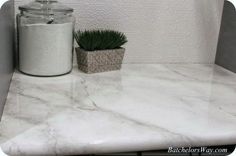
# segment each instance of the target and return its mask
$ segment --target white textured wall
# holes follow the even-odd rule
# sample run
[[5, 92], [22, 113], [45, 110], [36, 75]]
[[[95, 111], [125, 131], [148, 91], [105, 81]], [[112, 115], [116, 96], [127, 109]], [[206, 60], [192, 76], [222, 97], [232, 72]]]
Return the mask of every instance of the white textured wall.
[[[212, 63], [214, 62], [222, 12], [223, 6], [223, 0], [143, 0], [62, 0], [60, 1], [75, 9], [75, 15], [77, 19], [76, 29], [81, 29], [108, 28], [125, 32], [130, 42], [126, 45], [127, 51], [125, 61], [129, 63], [134, 63], [138, 62], [149, 63]], [[21, 4], [28, 2], [30, 0], [16, 0], [16, 7]]]

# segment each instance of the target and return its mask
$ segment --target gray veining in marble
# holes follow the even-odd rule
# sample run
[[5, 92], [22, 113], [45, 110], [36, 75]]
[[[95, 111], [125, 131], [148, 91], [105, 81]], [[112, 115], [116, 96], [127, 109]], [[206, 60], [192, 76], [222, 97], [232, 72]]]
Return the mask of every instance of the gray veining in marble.
[[0, 145], [3, 151], [13, 156], [52, 155], [87, 154], [96, 153], [107, 153], [133, 151], [162, 149], [171, 146], [197, 146], [231, 144], [236, 144], [236, 74], [226, 70], [216, 65], [181, 64], [151, 65], [132, 65], [124, 65], [121, 71], [112, 72], [90, 75], [83, 74], [76, 69], [69, 75], [56, 78], [38, 78], [26, 76], [16, 72], [14, 76], [0, 128]]

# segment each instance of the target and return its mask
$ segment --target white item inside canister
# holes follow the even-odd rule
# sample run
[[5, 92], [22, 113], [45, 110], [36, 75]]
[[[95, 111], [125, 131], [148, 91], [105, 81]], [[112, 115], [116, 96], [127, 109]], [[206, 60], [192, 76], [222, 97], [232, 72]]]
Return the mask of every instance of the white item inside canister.
[[72, 68], [73, 34], [73, 23], [66, 23], [64, 24], [30, 24], [19, 26], [19, 67], [21, 71], [27, 74], [39, 76], [53, 76], [65, 74], [69, 72]]

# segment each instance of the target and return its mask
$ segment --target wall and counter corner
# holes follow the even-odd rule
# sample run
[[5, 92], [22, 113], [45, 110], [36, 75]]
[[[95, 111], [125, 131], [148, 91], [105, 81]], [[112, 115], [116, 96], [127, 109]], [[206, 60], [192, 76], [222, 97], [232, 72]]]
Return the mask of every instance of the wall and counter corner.
[[2, 5], [0, 12], [0, 61], [0, 120], [2, 115], [2, 114], [6, 98], [7, 98], [8, 91], [12, 76], [14, 68], [13, 58], [14, 52], [14, 0], [10, 0], [8, 1]]
[[[118, 30], [124, 32], [130, 40], [126, 47], [127, 51], [125, 59], [125, 63], [214, 63], [216, 52], [224, 2], [223, 0], [157, 0], [149, 0], [145, 1], [139, 0], [119, 0], [112, 2], [109, 0], [101, 0], [97, 1], [91, 0], [59, 0], [75, 9], [75, 15], [77, 19], [76, 29], [83, 29], [106, 28]], [[13, 46], [14, 8], [13, 0], [11, 0], [4, 5], [1, 10], [0, 23], [1, 35], [0, 44], [0, 89], [0, 112], [2, 112], [4, 103], [12, 74], [13, 68]], [[31, 1], [32, 0], [15, 0], [15, 12], [18, 13], [18, 6]]]
[[[236, 118], [233, 117], [236, 112], [236, 106], [231, 104], [236, 100], [235, 91], [235, 84], [236, 74], [214, 65], [223, 8], [223, 0], [149, 0], [145, 1], [137, 0], [101, 0], [97, 1], [91, 0], [64, 0], [64, 2], [76, 8], [77, 28], [100, 28], [104, 26], [111, 29], [119, 30], [126, 33], [130, 41], [127, 45], [126, 63], [139, 63], [137, 64], [125, 64], [122, 72], [90, 76], [80, 73], [76, 70], [70, 75], [58, 78], [39, 78], [31, 77], [15, 72], [13, 82], [9, 92], [9, 96], [2, 119], [0, 141], [0, 147], [10, 155], [70, 155], [153, 150], [166, 149], [171, 146], [196, 146], [235, 144]], [[167, 64], [146, 65], [142, 63], [171, 63]], [[17, 1], [16, 9], [25, 1]], [[193, 63], [211, 63], [210, 65]], [[223, 127], [221, 122], [226, 123]], [[213, 131], [210, 127], [214, 127]]]

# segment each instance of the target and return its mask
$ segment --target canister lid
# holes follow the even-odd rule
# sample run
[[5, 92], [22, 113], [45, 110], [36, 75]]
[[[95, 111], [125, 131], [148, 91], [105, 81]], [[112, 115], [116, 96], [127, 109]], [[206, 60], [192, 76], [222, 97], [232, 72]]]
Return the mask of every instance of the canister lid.
[[64, 5], [60, 3], [56, 0], [35, 0], [35, 1], [25, 5], [19, 6], [19, 10], [24, 11], [37, 11], [46, 13], [61, 12], [65, 12], [70, 13], [68, 12], [73, 12], [73, 9]]

